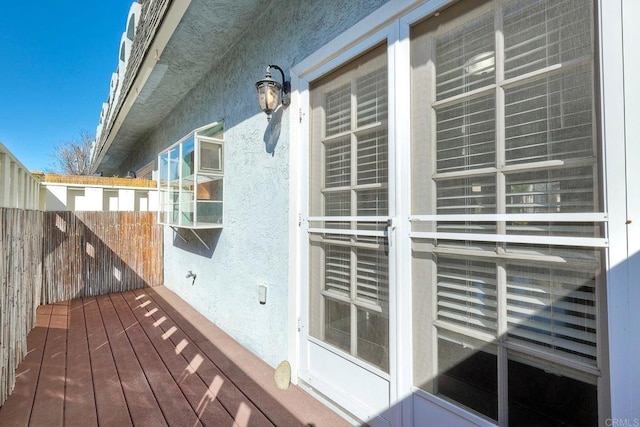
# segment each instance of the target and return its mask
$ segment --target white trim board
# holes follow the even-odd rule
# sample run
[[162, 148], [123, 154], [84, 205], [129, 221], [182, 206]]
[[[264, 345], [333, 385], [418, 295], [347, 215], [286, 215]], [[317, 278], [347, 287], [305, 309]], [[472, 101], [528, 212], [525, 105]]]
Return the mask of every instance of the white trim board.
[[[366, 17], [292, 68], [292, 73], [307, 80], [313, 80], [323, 75], [352, 58], [383, 40], [377, 33], [386, 33], [385, 28], [393, 24], [401, 18], [403, 22], [408, 17], [412, 17], [412, 21], [420, 19], [428, 14], [437, 12], [456, 0], [395, 0], [390, 0], [388, 3]], [[408, 13], [419, 7], [419, 12]]]

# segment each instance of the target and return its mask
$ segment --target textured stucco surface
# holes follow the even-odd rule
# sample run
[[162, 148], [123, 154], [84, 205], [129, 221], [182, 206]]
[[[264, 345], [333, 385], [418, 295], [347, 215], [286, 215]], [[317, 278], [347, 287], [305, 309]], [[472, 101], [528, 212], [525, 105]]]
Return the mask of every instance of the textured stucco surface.
[[[187, 229], [182, 232], [188, 243], [176, 236], [174, 231], [165, 226], [165, 284], [244, 345], [273, 366], [287, 358], [288, 290], [288, 212], [289, 146], [300, 142], [290, 139], [288, 131], [290, 118], [297, 118], [297, 112], [282, 110], [268, 123], [265, 115], [257, 107], [254, 82], [263, 77], [266, 64], [278, 64], [286, 71], [385, 3], [381, 0], [274, 0], [248, 33], [229, 45], [229, 50], [164, 119], [160, 124], [137, 143], [138, 148], [121, 167], [122, 171], [133, 170], [156, 158], [156, 154], [195, 128], [214, 121], [225, 120], [224, 229], [202, 233], [213, 249], [207, 250]], [[267, 304], [259, 304], [258, 287], [261, 283], [268, 285]], [[190, 269], [197, 275], [195, 282], [185, 277]], [[195, 37], [193, 43], [207, 43]]]
[[[213, 60], [222, 56], [229, 50], [228, 40], [237, 39], [246, 30], [271, 0], [226, 0], [192, 1], [184, 15], [180, 15], [181, 6], [189, 2], [170, 2], [166, 0], [154, 0], [145, 3], [142, 20], [132, 47], [132, 54], [126, 65], [126, 75], [118, 78], [117, 88], [111, 99], [109, 118], [99, 141], [99, 147], [111, 141], [107, 152], [96, 167], [107, 175], [117, 173], [119, 165], [127, 158], [135, 141], [145, 135], [161, 121], [164, 116], [170, 112], [175, 105], [211, 67]], [[159, 28], [170, 27], [176, 16], [183, 16], [162, 52], [152, 48], [154, 38], [164, 39], [158, 32], [158, 22], [167, 21]], [[144, 86], [140, 87], [136, 82], [138, 76], [148, 74], [149, 58], [156, 62]], [[126, 105], [124, 100], [134, 102], [124, 118], [117, 113]], [[115, 125], [118, 137], [111, 138], [111, 130]], [[124, 63], [120, 64], [118, 73], [122, 74]]]

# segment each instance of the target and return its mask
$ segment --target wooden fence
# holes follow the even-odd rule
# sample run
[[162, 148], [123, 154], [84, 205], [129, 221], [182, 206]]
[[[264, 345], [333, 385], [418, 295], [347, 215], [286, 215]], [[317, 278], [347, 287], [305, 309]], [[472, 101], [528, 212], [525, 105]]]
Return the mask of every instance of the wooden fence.
[[93, 296], [163, 284], [162, 252], [163, 232], [162, 227], [156, 224], [156, 214], [151, 212], [46, 212], [44, 225], [43, 304], [52, 303], [85, 296]]
[[35, 325], [37, 305], [59, 302], [83, 296], [93, 296], [151, 286], [161, 285], [163, 281], [163, 230], [156, 222], [155, 212], [47, 212], [0, 208], [0, 406], [15, 385], [15, 369], [26, 353], [27, 334]]
[[27, 334], [35, 326], [36, 310], [41, 298], [42, 280], [42, 245], [44, 213], [39, 211], [27, 211], [18, 209], [0, 208], [0, 290], [0, 406], [15, 385], [15, 371], [27, 348]]

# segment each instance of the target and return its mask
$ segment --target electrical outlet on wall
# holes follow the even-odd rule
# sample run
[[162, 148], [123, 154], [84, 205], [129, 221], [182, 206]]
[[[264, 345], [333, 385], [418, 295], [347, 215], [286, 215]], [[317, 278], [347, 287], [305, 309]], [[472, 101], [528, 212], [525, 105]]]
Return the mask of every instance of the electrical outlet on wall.
[[267, 294], [267, 285], [263, 284], [260, 284], [259, 287], [259, 301], [262, 305], [266, 304]]

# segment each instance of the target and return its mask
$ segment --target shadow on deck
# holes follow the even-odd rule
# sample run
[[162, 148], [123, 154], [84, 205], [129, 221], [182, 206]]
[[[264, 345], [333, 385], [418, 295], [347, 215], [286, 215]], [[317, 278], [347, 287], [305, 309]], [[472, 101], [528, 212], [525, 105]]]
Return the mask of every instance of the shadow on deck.
[[348, 425], [344, 420], [299, 388], [293, 385], [287, 390], [278, 390], [273, 379], [274, 370], [206, 319], [168, 289], [157, 287], [80, 299], [39, 307], [37, 325], [28, 336], [28, 354], [18, 368], [15, 391], [0, 409], [0, 425], [23, 426], [101, 425], [122, 427], [127, 425], [154, 426], [168, 425], [175, 426], [250, 426], [298, 426], [302, 425], [333, 426]]

